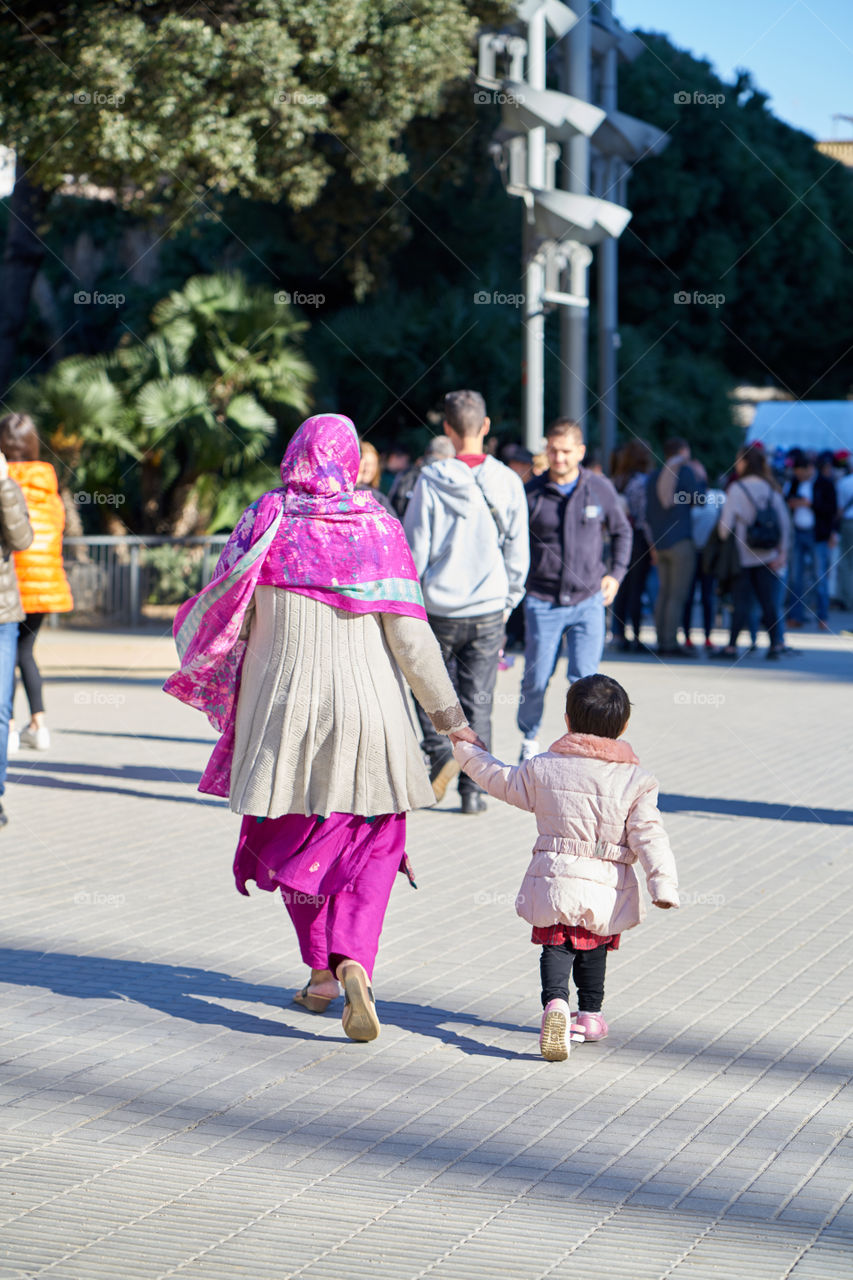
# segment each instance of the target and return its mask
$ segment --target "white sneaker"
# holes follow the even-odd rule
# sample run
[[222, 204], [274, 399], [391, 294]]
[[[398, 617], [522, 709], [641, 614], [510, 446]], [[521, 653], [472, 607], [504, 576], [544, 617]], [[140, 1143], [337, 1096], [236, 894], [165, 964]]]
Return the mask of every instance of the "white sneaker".
[[523, 738], [519, 758], [519, 763], [523, 762], [532, 758], [540, 753], [540, 749], [538, 741], [534, 739]]
[[28, 727], [22, 730], [20, 734], [20, 745], [44, 752], [50, 748], [50, 735], [46, 726], [43, 725], [38, 727], [34, 730]]
[[20, 736], [18, 730], [10, 728], [8, 734], [7, 754], [17, 753], [20, 749]]

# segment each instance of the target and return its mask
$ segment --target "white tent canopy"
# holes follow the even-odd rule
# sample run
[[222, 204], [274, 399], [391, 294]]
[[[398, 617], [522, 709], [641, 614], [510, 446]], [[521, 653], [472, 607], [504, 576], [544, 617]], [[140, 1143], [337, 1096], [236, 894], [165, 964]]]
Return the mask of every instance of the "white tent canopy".
[[845, 449], [853, 453], [853, 401], [795, 401], [791, 402], [770, 402], [759, 405], [753, 421], [746, 434], [746, 442], [760, 441], [767, 449], [800, 447], [806, 450], [838, 452]]

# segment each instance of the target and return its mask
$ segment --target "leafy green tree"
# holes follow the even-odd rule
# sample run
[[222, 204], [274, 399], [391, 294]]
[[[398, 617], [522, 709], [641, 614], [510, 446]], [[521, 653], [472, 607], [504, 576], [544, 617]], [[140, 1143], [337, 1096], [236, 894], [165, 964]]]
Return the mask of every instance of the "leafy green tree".
[[635, 167], [629, 183], [628, 200], [634, 215], [620, 242], [620, 305], [623, 333], [621, 402], [625, 421], [658, 439], [663, 422], [691, 437], [704, 456], [728, 462], [740, 437], [726, 406], [726, 393], [739, 381], [775, 383], [796, 396], [843, 397], [850, 393], [849, 363], [843, 358], [853, 343], [853, 185], [850, 172], [817, 152], [812, 138], [776, 119], [745, 71], [731, 85], [715, 75], [708, 64], [673, 46], [664, 36], [641, 33], [649, 51], [620, 72], [620, 107], [665, 129], [671, 141], [662, 155]]
[[[17, 384], [12, 400], [16, 410], [32, 414], [38, 424], [43, 441], [43, 456], [57, 467], [61, 490], [71, 517], [68, 532], [82, 533], [79, 516], [94, 495], [106, 495], [118, 493], [117, 484], [123, 470], [141, 458], [141, 451], [127, 433], [121, 393], [98, 362], [83, 356], [73, 356], [61, 361], [39, 379]], [[100, 514], [107, 516], [115, 510], [115, 503], [98, 503]]]
[[[0, 387], [6, 386], [34, 275], [43, 257], [43, 234], [50, 217], [50, 197], [71, 174], [143, 217], [161, 213], [169, 231], [199, 208], [212, 208], [229, 191], [268, 201], [284, 200], [293, 208], [313, 207], [335, 174], [345, 178], [347, 191], [385, 189], [406, 170], [406, 154], [399, 141], [411, 120], [440, 110], [445, 86], [470, 72], [476, 24], [507, 12], [508, 4], [490, 0], [472, 6], [457, 0], [279, 0], [213, 0], [180, 13], [160, 0], [62, 0], [51, 9], [37, 0], [15, 0], [0, 24], [0, 128], [5, 143], [17, 151], [18, 171], [5, 256], [6, 319], [0, 327]], [[353, 274], [363, 269], [363, 256], [356, 246], [348, 256]]]
[[[305, 146], [330, 166], [321, 197], [312, 205], [252, 196], [249, 185], [217, 186], [175, 224], [169, 221], [173, 191], [156, 185], [138, 202], [131, 186], [116, 185], [113, 204], [58, 194], [50, 207], [43, 272], [56, 302], [55, 326], [34, 319], [25, 334], [27, 360], [55, 358], [56, 351], [110, 351], [126, 328], [144, 335], [153, 303], [190, 277], [237, 269], [249, 280], [325, 294], [324, 306], [306, 312], [305, 350], [317, 371], [316, 402], [346, 410], [380, 447], [402, 435], [415, 449], [425, 441], [427, 414], [450, 384], [479, 385], [501, 432], [518, 435], [521, 318], [511, 305], [477, 305], [473, 297], [482, 290], [511, 295], [519, 291], [521, 203], [505, 196], [487, 153], [500, 112], [475, 105], [461, 65], [448, 53], [441, 101], [433, 113], [420, 110], [387, 143], [406, 172], [377, 183], [327, 130], [312, 133]], [[633, 168], [627, 190], [634, 218], [620, 241], [620, 429], [657, 441], [674, 430], [688, 435], [711, 469], [727, 464], [740, 435], [731, 422], [728, 393], [737, 381], [774, 381], [800, 395], [837, 397], [849, 394], [849, 349], [853, 343], [853, 183], [849, 172], [816, 153], [811, 139], [774, 118], [745, 73], [731, 85], [662, 36], [643, 35], [651, 51], [620, 71], [620, 107], [669, 131], [669, 149]], [[270, 452], [230, 481], [209, 472], [193, 488], [200, 507], [223, 529], [243, 496], [275, 483], [278, 459]], [[87, 230], [99, 249], [98, 275], [84, 286], [128, 293], [122, 309], [75, 308], [67, 268]], [[131, 268], [127, 243], [160, 201], [162, 238], [140, 265], [157, 262], [145, 278]], [[724, 295], [720, 306], [675, 304], [680, 291]], [[546, 412], [557, 412], [556, 359], [547, 360]], [[154, 15], [162, 12], [134, 1], [111, 6], [112, 13]], [[60, 39], [59, 20], [42, 14], [40, 36]], [[485, 24], [500, 25], [479, 2], [465, 7]], [[367, 46], [375, 51], [386, 37], [379, 17]], [[719, 106], [692, 101], [693, 93], [724, 96]], [[550, 349], [559, 351], [554, 317], [546, 328]], [[303, 51], [298, 65], [308, 86], [312, 63]], [[216, 42], [227, 11], [218, 7], [212, 37]], [[192, 109], [183, 98], [177, 123], [185, 127]], [[253, 6], [240, 6], [239, 23], [257, 13]], [[680, 90], [691, 95], [689, 106], [673, 100]], [[381, 12], [370, 0], [358, 12]], [[594, 349], [590, 363], [593, 392], [596, 366]], [[50, 108], [33, 101], [34, 116]]]
[[42, 378], [18, 386], [14, 402], [36, 416], [54, 456], [63, 464], [67, 488], [122, 496], [128, 500], [121, 517], [136, 531], [185, 535], [204, 529], [217, 500], [212, 478], [225, 483], [259, 464], [276, 438], [277, 423], [291, 427], [307, 409], [312, 370], [296, 344], [306, 325], [268, 289], [248, 285], [238, 276], [220, 276], [193, 278], [154, 307], [150, 330], [142, 340], [127, 335], [111, 355], [67, 358]]

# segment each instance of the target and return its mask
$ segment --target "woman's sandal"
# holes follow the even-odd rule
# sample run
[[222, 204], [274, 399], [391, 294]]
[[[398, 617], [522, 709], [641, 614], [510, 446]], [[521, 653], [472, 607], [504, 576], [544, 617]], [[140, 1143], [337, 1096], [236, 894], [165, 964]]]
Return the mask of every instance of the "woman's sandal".
[[342, 1026], [347, 1036], [354, 1041], [365, 1042], [372, 1041], [379, 1036], [381, 1027], [375, 1009], [375, 999], [364, 968], [355, 961], [347, 961], [338, 968], [338, 976], [344, 987], [345, 1005], [342, 1016]]
[[329, 996], [319, 995], [312, 992], [309, 984], [293, 996], [293, 1003], [300, 1005], [312, 1013], [319, 1014], [325, 1013], [330, 1005], [338, 996]]

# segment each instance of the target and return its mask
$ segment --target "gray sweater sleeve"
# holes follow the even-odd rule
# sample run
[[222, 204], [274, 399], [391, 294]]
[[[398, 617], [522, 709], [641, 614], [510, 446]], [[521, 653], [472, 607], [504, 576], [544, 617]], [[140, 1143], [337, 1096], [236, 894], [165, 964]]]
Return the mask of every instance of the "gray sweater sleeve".
[[506, 609], [510, 610], [520, 603], [525, 593], [525, 586], [530, 564], [530, 558], [527, 499], [521, 479], [510, 471], [510, 499], [506, 531], [502, 551], [508, 582]]
[[33, 540], [33, 534], [24, 497], [20, 488], [10, 476], [0, 481], [0, 530], [3, 540], [12, 551], [19, 551], [28, 548]]
[[436, 732], [445, 734], [467, 725], [467, 721], [447, 672], [438, 643], [427, 621], [397, 614], [381, 613], [381, 619], [386, 643], [416, 698], [429, 717]]
[[609, 572], [620, 584], [626, 575], [632, 557], [633, 532], [625, 509], [614, 486], [608, 480], [607, 485], [607, 505], [605, 509], [606, 522], [611, 541], [611, 566]]

